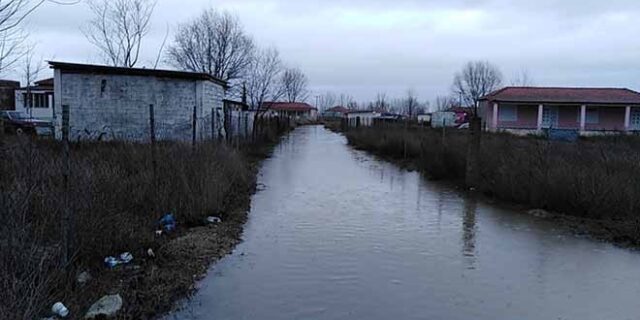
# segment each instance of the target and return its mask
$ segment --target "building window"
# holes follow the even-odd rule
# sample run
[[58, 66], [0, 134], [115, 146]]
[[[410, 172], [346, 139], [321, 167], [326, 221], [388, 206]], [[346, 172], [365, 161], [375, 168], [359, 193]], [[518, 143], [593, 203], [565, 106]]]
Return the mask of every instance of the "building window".
[[[49, 104], [49, 99], [47, 94], [45, 93], [33, 93], [29, 95], [27, 93], [23, 93], [22, 96], [23, 100], [23, 104], [25, 108], [33, 107], [34, 108], [40, 108], [45, 109], [50, 107]], [[31, 97], [31, 101], [27, 98], [30, 96]]]
[[630, 125], [632, 130], [640, 130], [640, 108], [632, 108], [631, 110], [630, 121]]
[[499, 121], [504, 122], [516, 122], [517, 120], [517, 106], [499, 106]]
[[599, 124], [599, 111], [598, 107], [588, 107], [586, 111], [586, 124]]

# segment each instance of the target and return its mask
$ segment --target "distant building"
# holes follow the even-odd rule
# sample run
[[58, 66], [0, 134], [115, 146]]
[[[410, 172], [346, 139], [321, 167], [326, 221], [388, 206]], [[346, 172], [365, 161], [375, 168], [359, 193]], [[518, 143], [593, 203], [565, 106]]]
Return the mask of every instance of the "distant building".
[[223, 108], [223, 100], [227, 83], [204, 73], [197, 73], [149, 69], [127, 68], [57, 62], [49, 62], [50, 66], [54, 69], [54, 122], [57, 138], [61, 137], [63, 107], [68, 106], [70, 113], [70, 135], [73, 140], [116, 140], [149, 141], [150, 135], [150, 105], [154, 106], [156, 137], [161, 140], [174, 140], [187, 141], [192, 139], [193, 125], [194, 119], [196, 123], [196, 139], [201, 140], [211, 137], [214, 128], [223, 127], [223, 117], [216, 118], [217, 123], [212, 123], [212, 110]]
[[322, 117], [326, 119], [340, 119], [344, 117], [349, 111], [350, 110], [346, 108], [341, 106], [335, 106], [335, 107], [328, 109], [322, 113]]
[[459, 125], [457, 122], [458, 120], [458, 116], [456, 112], [452, 111], [438, 111], [432, 113], [431, 118], [431, 126], [435, 128], [450, 127], [455, 127]]
[[426, 113], [428, 114], [419, 114], [417, 115], [417, 119], [418, 123], [431, 123], [432, 115], [431, 113]]
[[15, 93], [16, 89], [20, 88], [20, 82], [16, 81], [6, 80], [0, 80], [0, 110], [15, 110], [16, 105], [15, 100]]
[[306, 103], [300, 103], [296, 102], [292, 103], [286, 102], [266, 102], [263, 104], [263, 108], [268, 110], [268, 113], [279, 116], [288, 116], [292, 118], [297, 121], [306, 122], [312, 122], [318, 120], [318, 112], [316, 108]]
[[34, 86], [20, 88], [15, 90], [15, 110], [22, 112], [34, 118], [52, 121], [54, 116], [54, 78], [49, 78], [35, 82]]
[[640, 93], [628, 89], [612, 88], [561, 88], [539, 87], [507, 87], [496, 91], [480, 99], [480, 113], [483, 117], [486, 128], [493, 131], [508, 131], [516, 133], [533, 133], [540, 132], [545, 129], [557, 129], [578, 131], [582, 134], [595, 134], [605, 132], [634, 131], [640, 131]]
[[378, 118], [381, 114], [374, 111], [368, 110], [350, 110], [345, 116], [347, 123], [348, 127], [369, 126], [373, 126], [374, 122], [374, 119]]

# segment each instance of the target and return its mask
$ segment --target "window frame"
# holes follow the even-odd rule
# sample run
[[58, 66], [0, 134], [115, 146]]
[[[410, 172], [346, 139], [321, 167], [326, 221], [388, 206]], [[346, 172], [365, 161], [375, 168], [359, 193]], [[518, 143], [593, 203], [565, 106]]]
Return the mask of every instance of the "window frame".
[[[513, 123], [518, 121], [518, 106], [516, 105], [499, 105], [498, 110], [498, 122], [500, 122]], [[511, 117], [505, 118], [505, 114], [503, 113], [506, 108], [512, 108], [513, 111]]]

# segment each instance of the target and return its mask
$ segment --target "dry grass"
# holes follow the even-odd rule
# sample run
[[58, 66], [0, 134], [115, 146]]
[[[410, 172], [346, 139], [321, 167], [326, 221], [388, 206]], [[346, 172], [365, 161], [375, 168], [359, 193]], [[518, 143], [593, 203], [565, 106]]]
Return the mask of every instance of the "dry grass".
[[[196, 148], [181, 143], [164, 143], [157, 146], [158, 175], [154, 177], [150, 145], [127, 143], [79, 143], [71, 146], [70, 207], [74, 217], [73, 231], [74, 259], [70, 265], [62, 265], [61, 254], [63, 195], [62, 171], [63, 165], [61, 146], [55, 142], [24, 139], [5, 139], [0, 146], [0, 273], [0, 314], [7, 319], [33, 319], [45, 314], [54, 302], [63, 301], [72, 310], [73, 318], [82, 316], [87, 307], [101, 296], [110, 292], [119, 292], [125, 296], [125, 318], [138, 319], [151, 317], [170, 308], [175, 299], [191, 292], [195, 275], [201, 274], [211, 261], [228, 252], [239, 239], [246, 214], [249, 198], [255, 187], [255, 163], [267, 154], [269, 148], [287, 128], [262, 129], [257, 143], [242, 144], [238, 150], [214, 143], [201, 144]], [[123, 252], [133, 252], [136, 268], [107, 271], [102, 264], [105, 256], [116, 255]], [[167, 238], [157, 238], [154, 232], [158, 220], [167, 212], [175, 213], [178, 221], [178, 232]], [[75, 280], [77, 273], [89, 269], [96, 279], [87, 287], [80, 287]], [[216, 227], [202, 227], [208, 215], [220, 216], [225, 223]], [[156, 253], [156, 259], [146, 259], [146, 252], [151, 247]]]

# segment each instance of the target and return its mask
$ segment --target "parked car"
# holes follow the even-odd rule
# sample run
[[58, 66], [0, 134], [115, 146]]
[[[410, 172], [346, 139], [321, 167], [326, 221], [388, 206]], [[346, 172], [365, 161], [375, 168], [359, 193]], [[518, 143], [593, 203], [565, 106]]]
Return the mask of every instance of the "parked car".
[[32, 135], [52, 135], [52, 122], [35, 119], [30, 117], [24, 113], [16, 111], [0, 111], [0, 119], [2, 119], [4, 124], [4, 130], [6, 134], [12, 134], [21, 135], [25, 134]]

